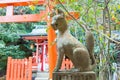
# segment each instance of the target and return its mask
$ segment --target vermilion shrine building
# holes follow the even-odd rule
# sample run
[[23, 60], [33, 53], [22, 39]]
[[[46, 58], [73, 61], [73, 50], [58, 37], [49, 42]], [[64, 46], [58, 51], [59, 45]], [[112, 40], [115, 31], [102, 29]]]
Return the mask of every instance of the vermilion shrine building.
[[[32, 69], [36, 71], [36, 70], [41, 71], [48, 71], [49, 67], [47, 66], [49, 65], [48, 62], [48, 44], [47, 46], [48, 42], [47, 37], [47, 32], [46, 31], [47, 25], [37, 25], [36, 24], [35, 29], [33, 29], [31, 33], [25, 34], [20, 35], [22, 39], [26, 40], [30, 40], [35, 42], [36, 50], [37, 51], [33, 52], [33, 58], [32, 65], [33, 63]], [[31, 47], [33, 46], [32, 44]]]

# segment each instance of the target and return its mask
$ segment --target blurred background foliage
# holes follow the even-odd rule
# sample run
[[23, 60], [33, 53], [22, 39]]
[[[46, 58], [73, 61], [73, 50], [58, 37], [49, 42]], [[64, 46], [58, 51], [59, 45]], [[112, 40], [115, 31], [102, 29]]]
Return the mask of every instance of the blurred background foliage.
[[8, 56], [12, 56], [14, 58], [22, 58], [27, 57], [31, 55], [32, 55], [32, 51], [29, 46], [30, 46], [31, 41], [30, 43], [30, 41], [26, 41], [22, 39], [21, 39], [19, 35], [21, 34], [25, 34], [30, 32], [33, 28], [33, 23], [3, 23], [5, 24], [0, 24], [0, 70], [5, 70], [6, 68], [6, 64], [7, 58]]

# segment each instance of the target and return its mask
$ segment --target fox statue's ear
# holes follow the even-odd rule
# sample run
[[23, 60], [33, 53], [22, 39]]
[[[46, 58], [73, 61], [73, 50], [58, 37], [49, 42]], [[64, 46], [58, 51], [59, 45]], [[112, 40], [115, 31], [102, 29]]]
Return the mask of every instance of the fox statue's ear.
[[57, 9], [58, 14], [60, 14], [64, 13], [61, 9]]
[[64, 12], [60, 9], [57, 9], [57, 14], [59, 14], [64, 17], [65, 17], [65, 16]]
[[54, 11], [53, 9], [50, 13], [50, 17], [52, 17], [56, 15], [55, 9]]

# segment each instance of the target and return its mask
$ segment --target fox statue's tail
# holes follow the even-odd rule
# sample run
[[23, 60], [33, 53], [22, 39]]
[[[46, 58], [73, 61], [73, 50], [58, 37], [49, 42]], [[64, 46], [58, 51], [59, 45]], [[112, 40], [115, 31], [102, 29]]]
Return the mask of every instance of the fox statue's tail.
[[96, 64], [96, 63], [93, 51], [94, 49], [94, 39], [93, 35], [91, 31], [86, 31], [86, 46], [88, 50], [90, 56], [91, 62], [91, 67], [94, 68]]

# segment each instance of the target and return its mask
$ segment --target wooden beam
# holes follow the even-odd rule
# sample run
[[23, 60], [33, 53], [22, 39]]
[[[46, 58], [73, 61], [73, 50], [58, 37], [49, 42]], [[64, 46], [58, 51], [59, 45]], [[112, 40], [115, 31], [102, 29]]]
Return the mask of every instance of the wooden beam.
[[10, 5], [15, 6], [27, 6], [32, 4], [35, 5], [41, 5], [45, 4], [45, 1], [47, 0], [0, 0], [0, 7], [12, 6]]
[[22, 39], [29, 40], [39, 40], [37, 39], [46, 40], [47, 38], [47, 36], [25, 36], [21, 38], [24, 38]]
[[40, 14], [32, 14], [20, 15], [6, 16], [0, 16], [0, 23], [13, 22], [37, 22], [46, 20], [47, 14], [44, 10], [43, 12], [40, 12]]

